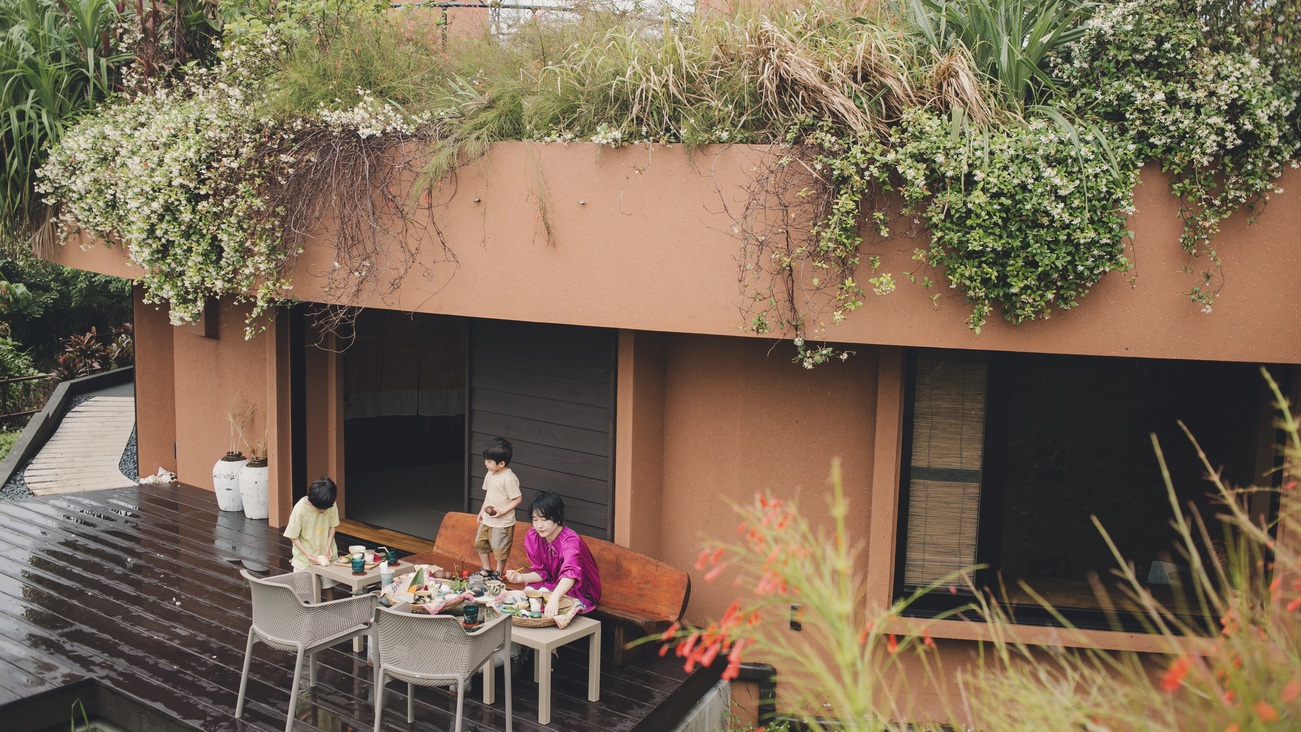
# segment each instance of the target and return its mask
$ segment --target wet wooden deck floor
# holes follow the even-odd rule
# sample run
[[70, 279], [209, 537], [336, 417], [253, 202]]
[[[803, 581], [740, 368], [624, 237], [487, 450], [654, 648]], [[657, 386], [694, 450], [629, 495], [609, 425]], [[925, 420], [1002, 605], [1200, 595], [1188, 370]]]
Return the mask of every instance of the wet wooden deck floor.
[[[243, 567], [275, 573], [289, 571], [289, 543], [265, 523], [218, 511], [211, 492], [173, 483], [0, 503], [0, 730], [42, 729], [36, 718], [45, 700], [60, 704], [59, 690], [90, 680], [144, 703], [150, 713], [198, 730], [282, 730], [285, 724], [293, 656], [259, 644], [255, 647], [245, 719], [233, 718], [250, 617], [249, 592], [238, 570]], [[653, 658], [620, 668], [603, 659], [600, 703], [586, 701], [586, 646], [563, 649], [555, 667], [552, 724], [537, 725], [537, 686], [526, 674], [513, 677], [514, 729], [525, 732], [556, 731], [648, 732], [666, 729], [716, 680], [706, 673], [687, 676], [673, 660]], [[363, 656], [344, 644], [321, 653], [318, 687], [296, 703], [297, 730], [340, 732], [373, 727], [371, 670]], [[394, 683], [386, 695], [384, 730], [452, 730], [456, 699], [442, 689], [416, 689], [416, 725], [405, 724], [405, 685]], [[499, 678], [497, 705], [484, 706], [477, 681], [466, 700], [466, 729], [500, 730], [505, 728]]]

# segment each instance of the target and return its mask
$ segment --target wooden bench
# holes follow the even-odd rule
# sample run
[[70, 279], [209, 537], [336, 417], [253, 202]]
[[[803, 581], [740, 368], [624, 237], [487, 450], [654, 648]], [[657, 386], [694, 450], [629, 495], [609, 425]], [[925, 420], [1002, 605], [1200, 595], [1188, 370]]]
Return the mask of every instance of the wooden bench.
[[[596, 561], [602, 581], [602, 601], [590, 614], [606, 627], [602, 637], [610, 639], [613, 662], [621, 666], [636, 658], [658, 651], [658, 644], [647, 643], [629, 648], [628, 644], [649, 635], [657, 635], [682, 618], [689, 598], [690, 580], [686, 572], [608, 541], [585, 536], [584, 540]], [[412, 555], [404, 560], [414, 563], [436, 564], [448, 570], [461, 566], [470, 571], [479, 570], [479, 561], [472, 547], [477, 528], [475, 514], [451, 512], [444, 516], [431, 551]], [[512, 551], [506, 565], [511, 570], [527, 565], [523, 543], [531, 525], [522, 521], [516, 523]]]

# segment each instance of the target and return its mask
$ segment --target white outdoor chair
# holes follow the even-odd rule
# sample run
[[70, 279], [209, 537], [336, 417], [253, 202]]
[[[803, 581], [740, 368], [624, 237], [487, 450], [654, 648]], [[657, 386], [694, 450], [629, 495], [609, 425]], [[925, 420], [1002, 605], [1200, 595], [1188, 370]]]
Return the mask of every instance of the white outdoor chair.
[[256, 640], [280, 650], [297, 652], [285, 732], [291, 732], [295, 720], [294, 709], [297, 699], [304, 657], [308, 660], [309, 686], [316, 686], [316, 653], [325, 648], [369, 633], [378, 599], [373, 593], [329, 602], [311, 604], [313, 576], [308, 572], [291, 573], [265, 578], [257, 577], [242, 569], [241, 574], [249, 581], [252, 598], [252, 623], [249, 631], [235, 717], [242, 717], [253, 646]]
[[[506, 732], [512, 732], [512, 702], [510, 664], [510, 618], [504, 614], [468, 634], [457, 617], [407, 613], [401, 610], [380, 607], [376, 613], [373, 634], [376, 657], [375, 732], [380, 732], [384, 687], [389, 678], [408, 682], [407, 722], [414, 722], [414, 686], [455, 686], [457, 691], [456, 732], [463, 729], [463, 709], [467, 681], [486, 664], [492, 664], [494, 654], [499, 654], [506, 670], [504, 685]], [[485, 703], [491, 703], [491, 697], [485, 688]]]

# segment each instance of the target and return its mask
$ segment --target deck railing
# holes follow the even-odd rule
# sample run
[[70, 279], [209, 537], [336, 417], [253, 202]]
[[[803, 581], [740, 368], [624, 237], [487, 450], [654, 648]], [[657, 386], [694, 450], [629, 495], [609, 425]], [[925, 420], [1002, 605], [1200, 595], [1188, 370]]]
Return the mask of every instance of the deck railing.
[[5, 378], [0, 378], [0, 425], [11, 427], [16, 418], [29, 416], [41, 410], [46, 399], [57, 385], [58, 377], [53, 374], [38, 374], [28, 376]]

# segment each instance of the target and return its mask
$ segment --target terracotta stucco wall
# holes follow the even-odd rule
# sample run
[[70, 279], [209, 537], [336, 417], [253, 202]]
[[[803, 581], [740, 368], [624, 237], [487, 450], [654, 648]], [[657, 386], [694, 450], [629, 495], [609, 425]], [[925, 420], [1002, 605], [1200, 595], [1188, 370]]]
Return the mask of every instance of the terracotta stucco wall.
[[[737, 335], [745, 299], [737, 283], [739, 243], [732, 232], [751, 169], [763, 163], [763, 150], [751, 147], [710, 148], [689, 159], [680, 148], [628, 147], [612, 151], [585, 144], [563, 145], [512, 143], [495, 146], [485, 158], [468, 165], [437, 193], [434, 214], [455, 263], [450, 263], [431, 225], [391, 227], [421, 251], [426, 267], [389, 297], [359, 297], [354, 304], [474, 316], [658, 331]], [[1252, 227], [1240, 216], [1227, 224], [1219, 240], [1227, 278], [1213, 313], [1204, 314], [1184, 295], [1197, 281], [1205, 260], [1190, 261], [1178, 247], [1178, 208], [1157, 168], [1148, 167], [1135, 192], [1133, 272], [1109, 275], [1076, 310], [1055, 312], [1049, 320], [1014, 327], [994, 318], [979, 337], [965, 326], [969, 308], [960, 295], [944, 289], [936, 306], [929, 301], [932, 291], [903, 282], [917, 239], [864, 246], [904, 283], [890, 296], [868, 296], [864, 307], [831, 331], [830, 338], [841, 342], [999, 350], [1201, 359], [1301, 362], [1301, 319], [1292, 315], [1293, 284], [1301, 275], [1301, 197], [1294, 193], [1277, 194]], [[310, 245], [296, 267], [295, 296], [330, 300], [323, 277], [335, 260], [328, 230]], [[547, 242], [538, 201], [544, 196], [554, 243]], [[1301, 173], [1289, 170], [1280, 181], [1286, 189], [1301, 183]]]
[[[667, 332], [738, 335], [745, 298], [737, 281], [739, 244], [733, 232], [753, 169], [764, 163], [765, 149], [746, 146], [708, 148], [689, 158], [681, 148], [630, 146], [615, 150], [584, 144], [503, 143], [465, 167], [434, 194], [431, 226], [420, 211], [404, 226], [392, 221], [376, 235], [392, 252], [399, 243], [420, 255], [398, 290], [380, 297], [383, 287], [363, 287], [348, 297], [326, 290], [328, 273], [362, 264], [336, 259], [329, 219], [293, 267], [294, 298], [433, 313]], [[1133, 272], [1108, 275], [1077, 309], [1014, 328], [995, 317], [979, 337], [965, 326], [969, 308], [960, 295], [947, 289], [933, 306], [929, 291], [902, 281], [917, 240], [908, 239], [864, 246], [904, 284], [889, 296], [867, 296], [865, 306], [828, 334], [832, 340], [849, 343], [1153, 357], [1301, 363], [1301, 324], [1292, 301], [1301, 271], [1301, 197], [1294, 189], [1275, 196], [1252, 227], [1241, 215], [1228, 223], [1217, 241], [1227, 277], [1212, 314], [1202, 314], [1185, 295], [1206, 264], [1179, 251], [1177, 207], [1156, 167], [1148, 166], [1135, 192]], [[115, 274], [129, 273], [119, 250], [67, 245], [51, 256], [66, 265]], [[1279, 181], [1286, 190], [1301, 184], [1301, 171], [1289, 169]], [[544, 200], [554, 242], [545, 233], [539, 200]], [[364, 259], [383, 273], [392, 258]]]
[[137, 456], [138, 468], [141, 475], [153, 474], [160, 467], [176, 472], [176, 401], [173, 341], [174, 329], [170, 324], [165, 310], [142, 302], [142, 289], [137, 285], [133, 290], [134, 318], [134, 333], [137, 346], [135, 356], [135, 394], [137, 418]]
[[842, 459], [845, 491], [851, 505], [850, 531], [857, 541], [866, 538], [870, 521], [870, 499], [876, 401], [876, 362], [870, 349], [859, 358], [811, 372], [794, 367], [784, 355], [770, 355], [768, 343], [748, 339], [692, 336], [670, 336], [665, 357], [662, 560], [692, 571], [692, 594], [687, 619], [700, 622], [721, 616], [739, 590], [729, 582], [709, 583], [693, 568], [705, 539], [733, 541], [739, 520], [732, 506], [751, 503], [756, 492], [767, 492], [785, 499], [797, 498], [810, 518], [826, 519], [827, 482], [833, 457]]
[[[182, 328], [174, 330], [173, 340], [177, 455], [177, 475], [181, 481], [212, 490], [212, 465], [228, 450], [230, 438], [228, 414], [237, 397], [257, 407], [257, 414], [245, 436], [250, 445], [263, 439], [267, 422], [268, 360], [273, 357], [274, 325], [252, 341], [244, 338], [244, 308], [226, 305], [218, 308], [218, 338], [207, 338]], [[278, 457], [271, 439], [273, 474]], [[150, 344], [142, 343], [141, 348], [152, 348]], [[247, 447], [240, 445], [240, 449], [247, 453]]]

